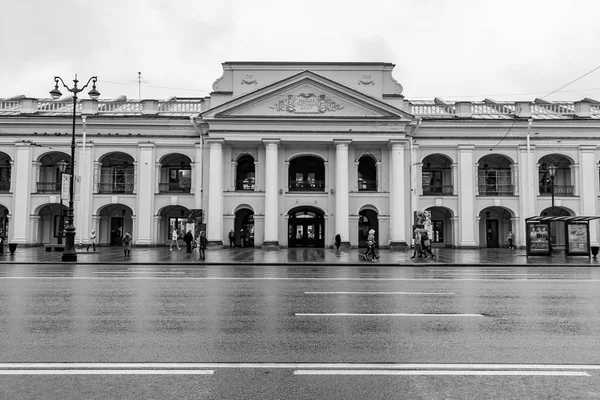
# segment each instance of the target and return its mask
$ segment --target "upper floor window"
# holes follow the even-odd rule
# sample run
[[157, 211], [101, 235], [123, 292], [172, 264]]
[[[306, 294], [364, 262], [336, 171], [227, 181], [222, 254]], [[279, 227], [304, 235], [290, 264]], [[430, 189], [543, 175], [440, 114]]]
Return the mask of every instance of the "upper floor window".
[[290, 191], [324, 191], [325, 187], [325, 172], [324, 161], [320, 158], [312, 156], [301, 156], [290, 161], [289, 165], [288, 186]]
[[255, 162], [254, 158], [250, 155], [244, 155], [238, 159], [236, 167], [236, 171], [235, 190], [255, 190]]
[[376, 161], [372, 157], [368, 156], [363, 156], [359, 158], [358, 173], [358, 191], [377, 191], [377, 168]]

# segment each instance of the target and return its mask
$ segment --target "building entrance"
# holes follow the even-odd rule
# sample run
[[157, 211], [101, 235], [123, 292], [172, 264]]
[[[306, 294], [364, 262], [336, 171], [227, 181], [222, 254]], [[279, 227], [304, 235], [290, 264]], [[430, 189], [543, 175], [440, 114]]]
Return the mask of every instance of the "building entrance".
[[289, 211], [288, 234], [288, 239], [289, 247], [311, 247], [324, 248], [324, 219], [323, 214], [320, 210], [310, 207], [299, 207]]

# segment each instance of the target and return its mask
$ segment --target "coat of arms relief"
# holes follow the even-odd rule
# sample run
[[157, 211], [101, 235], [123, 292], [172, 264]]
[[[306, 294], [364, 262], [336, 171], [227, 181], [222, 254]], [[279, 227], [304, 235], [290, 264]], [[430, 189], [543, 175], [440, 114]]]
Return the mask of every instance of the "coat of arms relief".
[[280, 100], [269, 107], [275, 110], [297, 114], [316, 114], [328, 112], [334, 112], [338, 110], [343, 109], [342, 105], [329, 98], [324, 95], [317, 95], [313, 93], [301, 93], [297, 95], [288, 95], [286, 99]]

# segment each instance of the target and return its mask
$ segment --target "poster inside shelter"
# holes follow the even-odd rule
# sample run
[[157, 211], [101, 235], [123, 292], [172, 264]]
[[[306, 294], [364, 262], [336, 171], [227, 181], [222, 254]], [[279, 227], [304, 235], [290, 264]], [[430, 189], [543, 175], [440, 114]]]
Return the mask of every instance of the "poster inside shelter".
[[546, 224], [529, 224], [528, 227], [529, 230], [528, 235], [530, 254], [550, 254], [550, 243], [549, 226]]
[[589, 254], [588, 243], [588, 237], [587, 224], [579, 223], [567, 223], [568, 247], [569, 253], [585, 254]]

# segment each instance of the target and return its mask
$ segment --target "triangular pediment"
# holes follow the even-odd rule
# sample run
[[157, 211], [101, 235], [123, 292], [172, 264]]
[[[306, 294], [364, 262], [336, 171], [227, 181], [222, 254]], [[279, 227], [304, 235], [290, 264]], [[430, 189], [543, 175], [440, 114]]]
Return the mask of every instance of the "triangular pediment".
[[412, 116], [382, 101], [309, 71], [304, 71], [298, 74], [229, 101], [202, 113], [202, 119], [237, 118], [337, 118], [369, 118], [398, 119], [411, 120]]

